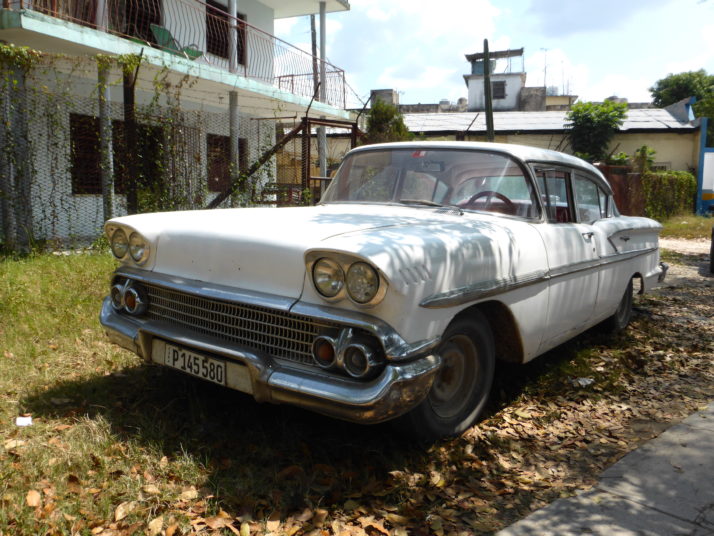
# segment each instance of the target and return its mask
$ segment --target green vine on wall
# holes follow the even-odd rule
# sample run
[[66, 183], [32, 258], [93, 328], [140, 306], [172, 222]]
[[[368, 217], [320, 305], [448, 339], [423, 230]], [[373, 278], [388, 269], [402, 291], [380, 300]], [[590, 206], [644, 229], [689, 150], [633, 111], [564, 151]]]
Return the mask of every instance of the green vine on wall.
[[646, 171], [642, 176], [643, 191], [645, 198], [645, 216], [662, 221], [676, 215], [692, 211], [697, 188], [696, 178], [691, 173], [684, 171], [675, 171], [653, 172]]
[[0, 43], [0, 65], [3, 69], [14, 68], [20, 69], [25, 72], [30, 71], [33, 67], [39, 63], [42, 58], [42, 53], [36, 50], [31, 49], [28, 47], [20, 47], [10, 44]]

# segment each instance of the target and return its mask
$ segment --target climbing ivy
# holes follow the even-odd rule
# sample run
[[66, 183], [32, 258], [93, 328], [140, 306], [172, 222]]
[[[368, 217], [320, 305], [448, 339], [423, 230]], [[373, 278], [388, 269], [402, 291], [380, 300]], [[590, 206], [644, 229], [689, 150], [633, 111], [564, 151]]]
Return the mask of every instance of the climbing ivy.
[[671, 171], [657, 172], [645, 171], [642, 176], [642, 182], [645, 199], [645, 216], [662, 221], [676, 215], [692, 211], [697, 189], [696, 179], [691, 173], [684, 171]]

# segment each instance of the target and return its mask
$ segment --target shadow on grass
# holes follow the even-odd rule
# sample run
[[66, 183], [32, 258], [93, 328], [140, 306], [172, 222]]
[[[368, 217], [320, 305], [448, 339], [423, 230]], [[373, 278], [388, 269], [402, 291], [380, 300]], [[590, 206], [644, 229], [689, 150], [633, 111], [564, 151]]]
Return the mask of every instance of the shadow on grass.
[[[470, 444], [466, 438], [447, 439], [431, 447], [417, 444], [398, 434], [390, 424], [363, 426], [335, 420], [292, 407], [256, 403], [251, 397], [153, 365], [143, 365], [82, 381], [67, 381], [21, 401], [24, 408], [36, 416], [65, 419], [77, 416], [103, 417], [119, 439], [155, 449], [170, 459], [188, 455], [205, 466], [208, 473], [207, 485], [223, 509], [234, 515], [249, 512], [258, 519], [276, 509], [289, 514], [320, 505], [339, 511], [349, 498], [386, 505], [415, 522], [416, 527], [434, 508], [463, 508], [449, 490], [430, 486], [430, 473], [441, 470], [449, 485], [499, 503], [517, 502], [517, 507], [506, 510], [497, 508], [491, 515], [504, 524], [518, 517], [519, 508], [526, 513], [533, 498], [531, 492], [516, 490], [510, 495], [495, 493], [493, 484], [483, 482], [499, 471], [495, 450], [544, 448], [542, 440], [523, 439], [501, 444]], [[562, 377], [549, 378], [550, 372], [568, 363], [584, 345], [598, 344], [600, 335], [587, 334], [524, 366], [502, 364], [498, 369], [491, 402], [485, 418], [514, 402], [530, 386], [545, 382], [546, 390], [568, 389]], [[573, 464], [571, 473], [589, 476], [588, 469]], [[403, 477], [404, 473], [417, 476], [416, 480]], [[463, 530], [472, 530], [464, 523]]]

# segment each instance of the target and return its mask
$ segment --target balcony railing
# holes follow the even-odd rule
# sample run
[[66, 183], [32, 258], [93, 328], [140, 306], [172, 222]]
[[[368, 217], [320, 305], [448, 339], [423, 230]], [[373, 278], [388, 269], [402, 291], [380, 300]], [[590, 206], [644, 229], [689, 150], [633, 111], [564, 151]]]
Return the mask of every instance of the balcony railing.
[[232, 17], [211, 0], [77, 0], [1, 0], [6, 9], [28, 9], [111, 33], [199, 63], [207, 63], [243, 76], [261, 81], [300, 96], [319, 98], [320, 92], [315, 93], [316, 75], [325, 66], [325, 103], [343, 109], [345, 105], [345, 82], [344, 71], [305, 52], [251, 25], [239, 17]]

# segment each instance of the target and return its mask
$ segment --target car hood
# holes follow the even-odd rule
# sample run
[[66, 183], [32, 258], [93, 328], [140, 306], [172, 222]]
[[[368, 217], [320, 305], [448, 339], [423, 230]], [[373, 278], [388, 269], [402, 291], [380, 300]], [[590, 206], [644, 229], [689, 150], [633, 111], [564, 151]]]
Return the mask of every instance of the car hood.
[[146, 268], [169, 275], [294, 298], [298, 298], [302, 292], [305, 270], [304, 256], [307, 251], [324, 249], [353, 252], [377, 263], [381, 270], [389, 270], [389, 263], [379, 255], [387, 242], [378, 238], [389, 230], [390, 241], [402, 235], [414, 237], [427, 232], [429, 228], [444, 230], [452, 225], [463, 224], [463, 217], [456, 211], [412, 207], [344, 204], [312, 207], [227, 209], [144, 214], [113, 219], [107, 225], [122, 225], [142, 233], [152, 244], [152, 256]]

